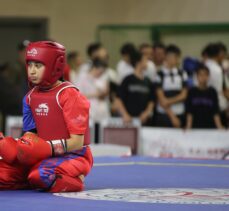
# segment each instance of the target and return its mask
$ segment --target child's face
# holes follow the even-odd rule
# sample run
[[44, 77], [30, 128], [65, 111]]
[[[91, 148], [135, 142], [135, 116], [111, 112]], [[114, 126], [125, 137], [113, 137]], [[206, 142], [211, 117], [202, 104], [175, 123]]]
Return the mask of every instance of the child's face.
[[204, 70], [200, 70], [197, 74], [197, 78], [199, 86], [200, 85], [205, 85], [206, 86], [208, 82], [209, 78], [209, 73], [208, 72]]
[[30, 81], [34, 84], [39, 84], [42, 80], [45, 69], [45, 65], [41, 64], [43, 63], [33, 61], [29, 61], [27, 65], [28, 69], [28, 75], [29, 81]]
[[180, 61], [180, 56], [174, 53], [168, 53], [166, 56], [166, 62], [169, 67], [177, 67]]

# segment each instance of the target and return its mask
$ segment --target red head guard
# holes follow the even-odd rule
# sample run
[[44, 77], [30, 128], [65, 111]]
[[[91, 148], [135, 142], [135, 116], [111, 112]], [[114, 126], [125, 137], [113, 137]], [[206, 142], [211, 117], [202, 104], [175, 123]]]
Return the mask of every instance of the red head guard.
[[43, 76], [42, 81], [38, 86], [45, 87], [49, 86], [55, 83], [63, 74], [64, 69], [65, 65], [65, 47], [62, 45], [58, 43], [49, 41], [40, 41], [38, 42], [33, 42], [28, 45], [26, 51], [26, 64], [30, 61], [40, 62], [41, 63], [45, 65], [45, 71]]

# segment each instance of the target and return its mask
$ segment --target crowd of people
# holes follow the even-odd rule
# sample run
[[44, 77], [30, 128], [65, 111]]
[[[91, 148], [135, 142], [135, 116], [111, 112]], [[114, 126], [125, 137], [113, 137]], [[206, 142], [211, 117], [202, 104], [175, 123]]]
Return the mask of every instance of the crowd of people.
[[[91, 120], [97, 124], [110, 117], [122, 117], [125, 123], [130, 123], [134, 118], [138, 118], [143, 125], [157, 127], [170, 127], [190, 129], [193, 128], [212, 128], [225, 129], [228, 127], [229, 95], [229, 63], [226, 46], [222, 42], [208, 43], [201, 53], [202, 58], [198, 59], [190, 57], [186, 57], [182, 60], [182, 53], [180, 48], [173, 44], [165, 45], [162, 43], [156, 43], [152, 45], [145, 43], [137, 47], [132, 43], [125, 43], [120, 50], [120, 60], [117, 64], [116, 68], [112, 69], [109, 64], [109, 55], [105, 47], [99, 43], [92, 43], [87, 48], [87, 53], [88, 59], [83, 61], [81, 54], [75, 50], [67, 53], [67, 63], [64, 75], [64, 79], [73, 83], [89, 100], [91, 104], [90, 116]], [[23, 42], [18, 47], [19, 56], [17, 62], [13, 65], [5, 63], [0, 66], [0, 78], [1, 84], [0, 97], [5, 100], [0, 102], [0, 111], [6, 115], [21, 115], [21, 101], [27, 90], [25, 64], [23, 57], [27, 42]]]
[[99, 123], [110, 116], [122, 117], [124, 122], [129, 123], [135, 118], [139, 119], [143, 125], [159, 127], [170, 127], [190, 129], [193, 128], [211, 128], [226, 129], [228, 126], [228, 104], [229, 94], [227, 48], [223, 43], [210, 43], [202, 50], [202, 58], [199, 60], [195, 58], [188, 57], [181, 60], [181, 51], [179, 47], [173, 44], [165, 46], [161, 43], [157, 43], [152, 46], [150, 44], [144, 43], [138, 48], [131, 43], [127, 43], [122, 46], [120, 50], [120, 54], [121, 58], [117, 65], [115, 70], [109, 67], [109, 55], [105, 48], [99, 43], [94, 43], [89, 45], [87, 51], [89, 60], [83, 64], [80, 55], [76, 52], [70, 52], [68, 55], [68, 61], [70, 76], [69, 80], [73, 83], [87, 96], [91, 103], [91, 119], [95, 122]]

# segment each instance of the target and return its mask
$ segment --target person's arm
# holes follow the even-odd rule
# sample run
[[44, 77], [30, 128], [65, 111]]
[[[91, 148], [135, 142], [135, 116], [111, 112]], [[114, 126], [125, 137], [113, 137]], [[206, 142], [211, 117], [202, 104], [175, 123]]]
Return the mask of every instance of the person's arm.
[[169, 105], [175, 104], [181, 102], [185, 100], [187, 96], [187, 88], [183, 88], [181, 92], [177, 95], [173, 97], [167, 98], [168, 104]]
[[186, 127], [184, 128], [189, 129], [193, 128], [192, 127], [193, 122], [193, 118], [192, 114], [188, 113], [186, 117]]
[[217, 114], [215, 114], [214, 117], [214, 122], [217, 128], [220, 129], [225, 129], [225, 128], [222, 123], [219, 115]]
[[144, 123], [145, 123], [147, 119], [151, 116], [153, 110], [154, 104], [152, 101], [150, 102], [149, 102], [145, 110], [140, 114], [139, 118], [143, 124]]
[[107, 82], [106, 80], [105, 85], [102, 89], [98, 88], [97, 91], [97, 96], [99, 99], [103, 99], [106, 98], [109, 94], [109, 90], [110, 92], [109, 87], [108, 80]]
[[181, 125], [181, 123], [179, 119], [172, 111], [169, 106], [168, 98], [165, 96], [163, 91], [162, 88], [157, 86], [156, 93], [158, 100], [161, 106], [165, 111], [171, 121], [173, 126], [177, 128], [179, 128]]
[[187, 96], [187, 97], [185, 101], [185, 108], [186, 118], [186, 122], [185, 129], [191, 129], [193, 126], [193, 108], [194, 110], [192, 103], [193, 95], [195, 92], [195, 88], [192, 88], [188, 91]]
[[214, 102], [213, 106], [213, 110], [214, 114], [213, 118], [215, 125], [218, 129], [224, 129], [224, 127], [221, 121], [219, 113], [220, 109], [219, 108], [219, 102], [217, 93], [215, 89], [212, 89], [213, 102]]
[[31, 109], [29, 105], [27, 95], [23, 98], [23, 133], [28, 132], [38, 133], [37, 132], [35, 122], [33, 117]]
[[145, 123], [147, 120], [148, 119], [152, 116], [154, 107], [156, 101], [155, 90], [155, 86], [149, 79], [148, 84], [148, 85], [150, 92], [150, 94], [148, 96], [148, 102], [146, 107], [144, 111], [143, 110], [139, 117], [139, 118], [142, 123]]
[[79, 150], [83, 147], [84, 141], [84, 135], [78, 135], [70, 134], [70, 138], [66, 140], [67, 146], [66, 150], [68, 151], [66, 152], [70, 152], [75, 150]]
[[130, 81], [129, 77], [126, 77], [122, 82], [118, 89], [117, 96], [115, 100], [115, 104], [116, 104], [118, 110], [123, 118], [123, 121], [127, 123], [131, 122], [132, 121], [132, 117], [129, 113], [125, 106], [125, 104], [124, 102], [128, 100], [128, 95], [129, 93], [128, 88]]
[[173, 127], [178, 128], [182, 127], [181, 126], [181, 123], [179, 119], [173, 112], [170, 108], [166, 108], [165, 111], [172, 123]]
[[185, 100], [187, 96], [187, 88], [183, 88], [181, 92], [177, 95], [173, 97], [166, 97], [164, 94], [163, 90], [160, 88], [158, 88], [157, 91], [157, 95], [160, 105], [165, 109], [172, 105], [173, 104], [177, 104], [175, 103], [181, 102]]
[[86, 94], [85, 96], [90, 99], [91, 98], [96, 98], [103, 99], [107, 97], [109, 93], [109, 89], [103, 90], [97, 89], [92, 93]]
[[227, 100], [229, 100], [229, 89], [225, 89], [223, 92], [223, 93]]
[[169, 107], [169, 105], [168, 98], [165, 96], [163, 91], [161, 87], [160, 89], [159, 86], [156, 91], [157, 98], [159, 102], [159, 103], [163, 109], [165, 109]]
[[177, 95], [173, 97], [168, 98], [168, 104], [171, 105], [184, 101], [187, 97], [188, 91], [188, 76], [186, 72], [184, 71], [182, 71], [181, 75], [182, 83], [182, 87], [183, 87], [181, 92]]
[[131, 116], [126, 109], [122, 101], [118, 96], [116, 99], [115, 98], [117, 108], [121, 114], [121, 115], [123, 118], [124, 122], [128, 122], [127, 123], [132, 121], [132, 117]]

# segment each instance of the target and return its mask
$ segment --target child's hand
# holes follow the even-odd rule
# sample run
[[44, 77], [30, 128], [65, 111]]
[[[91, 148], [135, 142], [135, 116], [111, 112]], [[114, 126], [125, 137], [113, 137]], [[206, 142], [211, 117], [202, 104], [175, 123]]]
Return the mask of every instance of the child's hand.
[[20, 163], [29, 166], [31, 166], [37, 163], [42, 160], [52, 156], [52, 148], [50, 144], [35, 134], [30, 132], [27, 132], [18, 140], [17, 147], [18, 152], [17, 157]]

